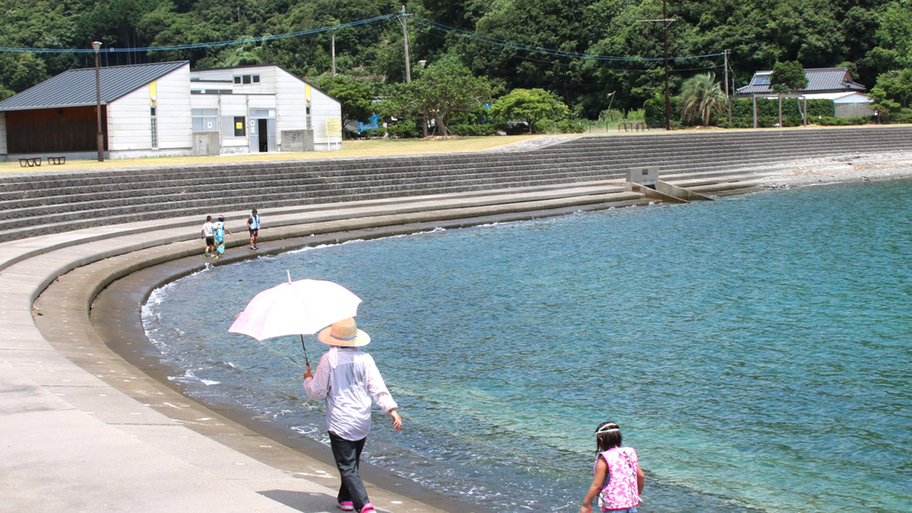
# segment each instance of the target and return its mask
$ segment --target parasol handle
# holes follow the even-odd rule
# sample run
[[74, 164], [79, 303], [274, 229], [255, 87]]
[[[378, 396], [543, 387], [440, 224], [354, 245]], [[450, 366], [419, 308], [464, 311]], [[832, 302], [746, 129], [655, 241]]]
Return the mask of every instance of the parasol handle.
[[[305, 362], [308, 368], [310, 366], [308, 357], [306, 351], [303, 335], [301, 334], [300, 336], [302, 345], [302, 349], [304, 354], [305, 360]], [[288, 283], [292, 283], [290, 272], [289, 270], [286, 270], [287, 277], [288, 279]]]
[[302, 349], [304, 353], [305, 361], [305, 362], [308, 368], [310, 366], [308, 356], [307, 358], [306, 348], [305, 348], [303, 335], [300, 335], [302, 345]]

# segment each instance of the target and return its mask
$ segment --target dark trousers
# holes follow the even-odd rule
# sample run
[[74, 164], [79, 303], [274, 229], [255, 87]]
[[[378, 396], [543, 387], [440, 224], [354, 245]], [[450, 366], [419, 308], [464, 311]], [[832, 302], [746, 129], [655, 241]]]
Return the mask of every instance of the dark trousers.
[[358, 441], [351, 441], [341, 438], [330, 432], [329, 434], [332, 452], [341, 476], [341, 484], [338, 496], [338, 502], [352, 501], [356, 512], [360, 512], [369, 499], [365, 488], [359, 473], [359, 467], [360, 457], [366, 438]]

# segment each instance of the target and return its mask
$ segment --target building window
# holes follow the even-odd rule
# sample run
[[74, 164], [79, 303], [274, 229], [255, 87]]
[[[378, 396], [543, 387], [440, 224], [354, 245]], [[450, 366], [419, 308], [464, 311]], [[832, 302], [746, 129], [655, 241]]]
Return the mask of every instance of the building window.
[[218, 131], [218, 109], [192, 109], [191, 115], [192, 117], [192, 131], [197, 132], [203, 132]]
[[234, 84], [243, 84], [260, 83], [260, 75], [238, 75], [233, 77]]
[[242, 117], [234, 117], [234, 136], [238, 137], [242, 137], [246, 135], [245, 122], [245, 117], [241, 116]]
[[158, 149], [157, 124], [157, 110], [156, 106], [151, 106], [150, 111], [150, 115], [151, 145], [152, 149]]

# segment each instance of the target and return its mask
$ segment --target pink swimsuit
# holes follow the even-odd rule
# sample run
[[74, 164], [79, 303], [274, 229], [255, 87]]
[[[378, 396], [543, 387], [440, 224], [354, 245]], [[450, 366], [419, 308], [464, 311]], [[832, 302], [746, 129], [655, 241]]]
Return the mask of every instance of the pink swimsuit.
[[615, 447], [599, 454], [599, 458], [604, 458], [608, 467], [608, 481], [599, 495], [604, 499], [603, 511], [626, 509], [636, 507], [640, 501], [637, 491], [637, 477], [636, 468], [638, 460], [635, 450], [630, 447]]

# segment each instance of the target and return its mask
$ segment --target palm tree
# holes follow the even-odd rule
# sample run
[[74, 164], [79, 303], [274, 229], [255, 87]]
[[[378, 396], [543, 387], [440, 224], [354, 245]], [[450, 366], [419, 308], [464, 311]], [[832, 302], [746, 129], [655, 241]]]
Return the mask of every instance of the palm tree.
[[683, 83], [681, 96], [683, 104], [682, 119], [692, 120], [698, 118], [705, 127], [709, 125], [712, 112], [716, 111], [720, 116], [723, 112], [727, 99], [719, 83], [715, 81], [715, 74], [709, 72], [691, 77]]

